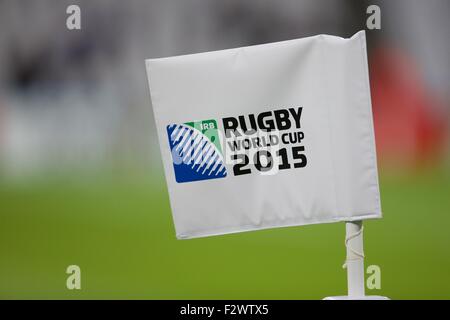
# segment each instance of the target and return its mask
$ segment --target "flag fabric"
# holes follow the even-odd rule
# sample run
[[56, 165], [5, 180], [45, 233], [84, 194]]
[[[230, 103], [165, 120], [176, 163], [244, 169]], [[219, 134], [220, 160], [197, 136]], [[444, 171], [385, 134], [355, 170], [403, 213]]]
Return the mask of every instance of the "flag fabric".
[[269, 228], [365, 219], [381, 217], [381, 211], [368, 72], [365, 32], [361, 31], [347, 39], [326, 35], [211, 52], [146, 60], [146, 65], [152, 103], [177, 238], [182, 239]]

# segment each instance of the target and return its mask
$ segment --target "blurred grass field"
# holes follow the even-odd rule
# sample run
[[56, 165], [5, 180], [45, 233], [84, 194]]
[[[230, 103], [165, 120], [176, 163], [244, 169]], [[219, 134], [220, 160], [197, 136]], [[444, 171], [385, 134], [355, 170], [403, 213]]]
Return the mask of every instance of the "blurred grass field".
[[[175, 239], [165, 182], [161, 175], [143, 175], [99, 174], [88, 177], [59, 175], [18, 183], [0, 182], [0, 298], [117, 299], [320, 299], [326, 296], [346, 294], [346, 274], [342, 267], [345, 256], [343, 223], [284, 228], [182, 241]], [[367, 290], [368, 294], [385, 295], [394, 299], [423, 298], [450, 298], [450, 175], [447, 169], [425, 173], [380, 177], [384, 219], [367, 221], [365, 225], [365, 239], [366, 265], [378, 264], [382, 271], [382, 290]], [[66, 287], [66, 266], [73, 264], [81, 266], [82, 289], [70, 291]]]

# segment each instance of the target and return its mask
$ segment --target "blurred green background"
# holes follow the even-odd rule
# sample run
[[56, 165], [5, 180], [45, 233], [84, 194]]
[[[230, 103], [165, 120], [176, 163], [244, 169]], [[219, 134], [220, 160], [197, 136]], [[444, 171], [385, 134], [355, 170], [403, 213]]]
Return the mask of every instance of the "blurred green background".
[[[450, 299], [450, 62], [449, 19], [450, 1], [446, 0], [245, 0], [212, 1], [208, 0], [0, 0], [0, 299], [29, 298], [77, 299], [81, 298], [194, 299], [198, 298], [251, 299], [320, 299], [326, 296], [346, 294], [346, 271], [341, 267], [345, 259], [344, 223], [285, 228], [182, 241], [176, 240], [161, 163], [144, 65], [146, 59], [230, 48], [325, 34], [348, 37], [360, 30], [366, 30], [373, 111], [384, 218], [365, 222], [366, 265], [381, 266], [381, 290], [367, 290], [368, 294], [387, 296], [394, 299], [421, 298]], [[66, 268], [73, 264], [81, 267], [81, 290], [68, 290]], [[77, 4], [81, 13], [81, 30], [66, 29], [67, 6]], [[368, 5], [377, 5], [381, 11], [381, 29], [369, 30], [366, 25]]]
[[[320, 299], [326, 296], [346, 294], [346, 274], [342, 266], [345, 256], [343, 223], [284, 228], [190, 240], [175, 240], [168, 198], [162, 176], [99, 174], [91, 174], [87, 177], [59, 176], [51, 179], [37, 178], [31, 183], [0, 186], [0, 198], [2, 217], [0, 228], [0, 298], [59, 298], [214, 299]], [[381, 177], [382, 206], [384, 219], [365, 221], [365, 241], [366, 265], [376, 264], [381, 267], [382, 290], [367, 290], [368, 294], [384, 295], [394, 299], [419, 298], [450, 299], [450, 257], [448, 247], [450, 243], [450, 171], [443, 169], [406, 176]], [[65, 268], [73, 263], [81, 267], [82, 290], [67, 290]]]

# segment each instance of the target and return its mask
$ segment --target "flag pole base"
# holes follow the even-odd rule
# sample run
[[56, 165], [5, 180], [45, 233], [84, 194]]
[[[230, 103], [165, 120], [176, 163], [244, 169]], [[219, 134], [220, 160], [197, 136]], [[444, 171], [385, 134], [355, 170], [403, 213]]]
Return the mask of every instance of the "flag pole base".
[[322, 300], [391, 300], [387, 297], [373, 295], [375, 296], [363, 296], [359, 297], [341, 296], [334, 296], [326, 297]]

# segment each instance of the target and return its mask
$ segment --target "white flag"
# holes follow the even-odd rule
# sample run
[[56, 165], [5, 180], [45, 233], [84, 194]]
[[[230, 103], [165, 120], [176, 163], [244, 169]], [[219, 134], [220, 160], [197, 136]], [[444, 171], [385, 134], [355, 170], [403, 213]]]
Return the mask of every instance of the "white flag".
[[300, 39], [205, 53], [146, 60], [150, 91], [177, 237], [181, 239], [277, 227], [356, 220], [381, 217], [380, 200], [370, 96], [365, 34], [362, 30], [349, 39], [332, 36], [321, 35]]

